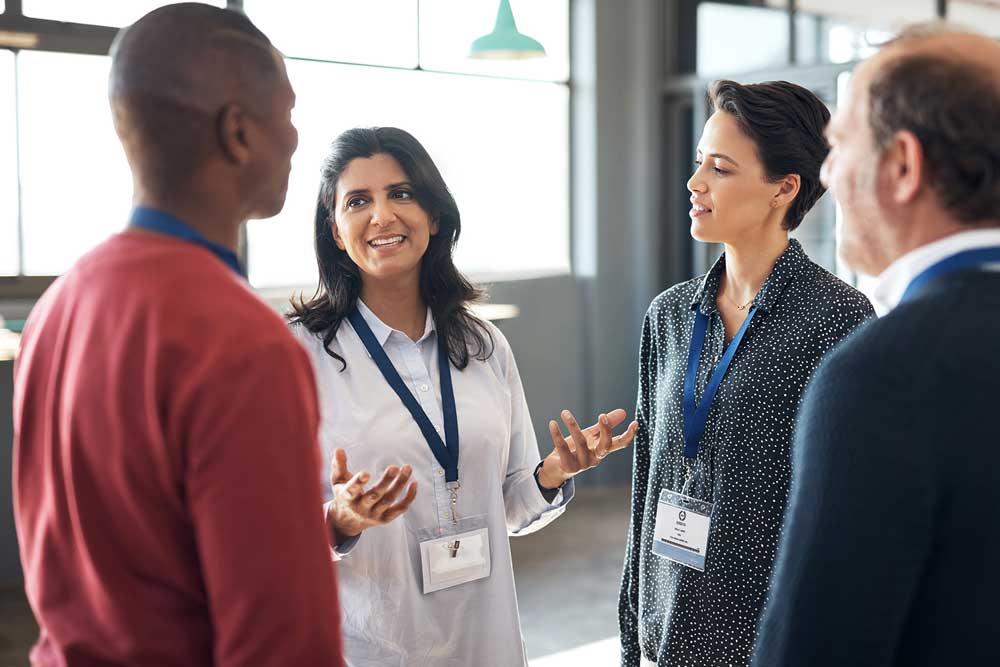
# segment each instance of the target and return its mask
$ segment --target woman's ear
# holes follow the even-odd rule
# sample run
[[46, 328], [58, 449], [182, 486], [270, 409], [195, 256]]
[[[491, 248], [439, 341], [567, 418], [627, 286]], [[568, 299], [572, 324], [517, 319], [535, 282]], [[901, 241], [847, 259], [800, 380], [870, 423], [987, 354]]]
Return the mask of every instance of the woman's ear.
[[329, 221], [332, 234], [335, 242], [338, 248], [343, 251], [346, 251], [346, 247], [342, 239], [336, 222], [331, 214]]
[[801, 186], [801, 177], [797, 174], [789, 174], [778, 182], [779, 187], [778, 191], [774, 196], [771, 204], [772, 208], [779, 208], [790, 204], [796, 198]]
[[439, 216], [436, 216], [431, 219], [429, 223], [429, 227], [430, 235], [434, 236], [438, 234], [440, 229], [439, 220]]

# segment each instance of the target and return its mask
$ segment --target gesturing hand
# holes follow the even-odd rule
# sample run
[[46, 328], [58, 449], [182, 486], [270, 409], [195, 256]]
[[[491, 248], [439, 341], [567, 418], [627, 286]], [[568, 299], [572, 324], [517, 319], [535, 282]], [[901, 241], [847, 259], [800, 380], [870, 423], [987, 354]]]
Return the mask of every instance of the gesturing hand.
[[417, 482], [411, 482], [401, 500], [393, 502], [407, 484], [413, 470], [408, 464], [401, 467], [393, 465], [387, 467], [378, 482], [365, 491], [364, 486], [371, 478], [367, 470], [352, 474], [347, 465], [346, 451], [339, 448], [334, 451], [330, 480], [334, 498], [327, 508], [327, 523], [339, 543], [345, 539], [358, 535], [365, 529], [391, 522], [408, 509], [416, 496]]
[[543, 487], [551, 489], [557, 488], [568, 479], [585, 470], [599, 465], [602, 459], [611, 453], [630, 445], [638, 429], [638, 422], [634, 421], [630, 423], [625, 433], [619, 436], [612, 436], [612, 429], [624, 421], [627, 413], [622, 409], [617, 409], [607, 414], [601, 414], [597, 423], [585, 429], [581, 430], [571, 411], [565, 410], [560, 415], [570, 434], [568, 442], [555, 420], [549, 422], [549, 428], [554, 447], [553, 451], [545, 460], [537, 478]]

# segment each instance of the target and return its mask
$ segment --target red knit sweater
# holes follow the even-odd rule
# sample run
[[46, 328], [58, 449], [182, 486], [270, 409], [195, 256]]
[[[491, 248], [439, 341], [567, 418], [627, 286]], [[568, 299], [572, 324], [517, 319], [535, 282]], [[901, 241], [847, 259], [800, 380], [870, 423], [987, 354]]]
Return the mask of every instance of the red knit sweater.
[[323, 522], [317, 445], [318, 409], [311, 365], [278, 316], [252, 293], [242, 279], [206, 249], [178, 239], [137, 231], [114, 236], [82, 259], [50, 288], [29, 317], [15, 371], [14, 424], [14, 495], [16, 520], [28, 597], [42, 630], [31, 657], [34, 666], [127, 665], [137, 667], [340, 665], [339, 615], [334, 575]]

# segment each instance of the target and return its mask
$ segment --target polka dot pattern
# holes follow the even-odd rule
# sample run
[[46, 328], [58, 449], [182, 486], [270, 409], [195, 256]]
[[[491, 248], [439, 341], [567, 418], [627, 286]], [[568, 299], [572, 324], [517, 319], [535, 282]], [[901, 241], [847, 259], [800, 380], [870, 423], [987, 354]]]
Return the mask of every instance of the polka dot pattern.
[[[726, 346], [725, 331], [715, 300], [726, 263], [724, 254], [706, 276], [676, 285], [654, 299], [645, 318], [640, 351], [639, 430], [634, 447], [632, 516], [619, 606], [623, 667], [639, 666], [641, 654], [661, 667], [747, 666], [756, 636], [758, 618], [765, 604], [789, 490], [793, 427], [803, 391], [823, 356], [874, 313], [866, 297], [808, 259], [797, 240], [792, 240], [753, 302], [758, 309], [713, 402], [690, 480], [683, 455], [683, 386], [696, 308], [711, 317], [696, 383], [698, 401]], [[700, 572], [652, 554], [651, 549], [658, 499], [665, 488], [714, 503], [705, 572]]]

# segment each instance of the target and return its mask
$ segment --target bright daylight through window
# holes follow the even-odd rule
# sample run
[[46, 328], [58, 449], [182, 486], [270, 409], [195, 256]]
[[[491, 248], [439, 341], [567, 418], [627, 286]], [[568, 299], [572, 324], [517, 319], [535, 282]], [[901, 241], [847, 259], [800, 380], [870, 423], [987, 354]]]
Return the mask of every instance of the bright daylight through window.
[[[490, 279], [569, 272], [569, 0], [511, 0], [520, 30], [542, 42], [547, 57], [524, 60], [481, 60], [468, 58], [473, 41], [492, 31], [498, 10], [495, 0], [456, 3], [449, 0], [331, 0], [320, 3], [304, 0], [243, 0], [244, 10], [286, 55], [289, 74], [298, 96], [294, 119], [300, 133], [285, 210], [274, 219], [249, 224], [247, 251], [251, 284], [264, 288], [311, 287], [316, 281], [312, 231], [320, 164], [333, 138], [355, 126], [394, 125], [413, 133], [429, 150], [458, 202], [464, 224], [456, 262], [473, 278]], [[24, 50], [17, 55], [0, 51], [0, 190], [0, 275], [58, 275], [89, 249], [125, 225], [131, 199], [131, 179], [112, 125], [106, 94], [109, 61], [106, 57]], [[110, 26], [126, 25], [154, 7], [169, 4], [158, 0], [126, 0], [96, 3], [61, 0], [23, 0], [25, 16]], [[360, 27], [379, 23], [378, 40]], [[19, 130], [14, 115], [14, 99], [21, 113]], [[20, 211], [17, 196], [18, 178], [21, 184]], [[20, 214], [22, 239], [16, 238]]]

